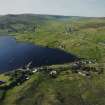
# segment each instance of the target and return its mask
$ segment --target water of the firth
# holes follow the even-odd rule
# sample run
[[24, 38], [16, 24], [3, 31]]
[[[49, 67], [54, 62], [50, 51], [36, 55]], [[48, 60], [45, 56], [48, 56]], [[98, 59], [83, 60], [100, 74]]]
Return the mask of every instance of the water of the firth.
[[11, 70], [18, 68], [23, 67], [28, 64], [28, 63], [32, 61], [32, 65], [35, 66], [47, 65], [56, 64], [60, 64], [70, 62], [75, 60], [76, 58], [75, 56], [69, 53], [67, 53], [61, 50], [55, 49], [50, 48], [42, 47], [28, 43], [17, 43], [15, 39], [16, 38], [14, 38], [10, 36], [1, 36], [0, 39], [0, 72], [3, 72]]

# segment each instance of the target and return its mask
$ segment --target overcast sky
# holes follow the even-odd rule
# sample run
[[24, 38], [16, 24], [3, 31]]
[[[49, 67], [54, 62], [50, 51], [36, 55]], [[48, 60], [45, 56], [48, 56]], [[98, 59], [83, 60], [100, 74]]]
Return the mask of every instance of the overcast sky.
[[92, 16], [96, 17], [97, 16], [101, 17], [104, 16], [105, 18], [105, 0], [0, 0], [0, 14], [16, 14], [27, 13], [44, 14], [49, 14], [62, 15], [79, 16]]

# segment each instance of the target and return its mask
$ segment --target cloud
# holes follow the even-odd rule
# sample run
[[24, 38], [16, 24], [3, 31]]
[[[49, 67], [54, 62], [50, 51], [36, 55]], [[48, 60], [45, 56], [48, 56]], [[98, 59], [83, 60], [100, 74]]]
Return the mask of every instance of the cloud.
[[10, 14], [8, 13], [14, 14], [19, 13], [17, 14], [22, 13], [29, 13], [46, 14], [50, 14], [67, 15], [71, 15], [88, 16], [105, 16], [105, 0], [0, 0], [0, 14]]

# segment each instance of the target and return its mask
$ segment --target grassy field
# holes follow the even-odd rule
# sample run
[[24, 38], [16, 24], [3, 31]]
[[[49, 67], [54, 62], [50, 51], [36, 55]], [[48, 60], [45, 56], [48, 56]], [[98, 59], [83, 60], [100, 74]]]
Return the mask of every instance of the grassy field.
[[[38, 72], [32, 75], [29, 80], [25, 82], [21, 85], [16, 86], [12, 88], [7, 91], [3, 100], [1, 100], [1, 105], [40, 105], [104, 105], [105, 101], [105, 80], [104, 82], [105, 75], [104, 73], [100, 75], [94, 74], [93, 74], [91, 78], [85, 77], [76, 73], [72, 73], [70, 69], [65, 69], [59, 73], [56, 78], [51, 78], [46, 72], [44, 73]], [[6, 78], [8, 77], [4, 77], [2, 78]], [[3, 77], [1, 76], [0, 76], [1, 78]]]

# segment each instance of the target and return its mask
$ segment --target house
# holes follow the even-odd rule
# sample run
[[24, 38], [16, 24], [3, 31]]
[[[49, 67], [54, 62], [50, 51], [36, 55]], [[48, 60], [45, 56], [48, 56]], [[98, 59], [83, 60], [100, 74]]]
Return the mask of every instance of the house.
[[32, 72], [35, 73], [39, 70], [35, 68]]
[[54, 70], [52, 71], [48, 74], [52, 77], [56, 77], [57, 73], [58, 72]]
[[80, 71], [77, 73], [83, 76], [88, 76], [89, 78], [90, 74], [88, 71]]
[[86, 74], [82, 72], [79, 72], [77, 73], [83, 76], [86, 76]]
[[29, 80], [29, 77], [27, 77], [26, 80]]

